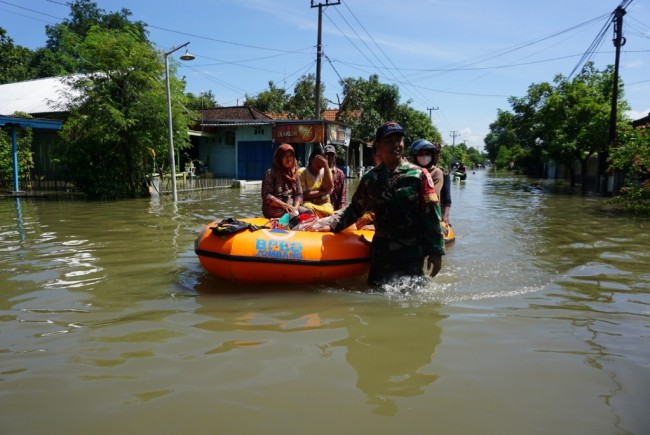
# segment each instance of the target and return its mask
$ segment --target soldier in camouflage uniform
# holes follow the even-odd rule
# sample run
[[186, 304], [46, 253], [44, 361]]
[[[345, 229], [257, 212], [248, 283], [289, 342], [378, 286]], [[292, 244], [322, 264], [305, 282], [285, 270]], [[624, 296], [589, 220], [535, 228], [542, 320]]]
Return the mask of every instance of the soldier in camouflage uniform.
[[440, 269], [441, 257], [444, 253], [444, 243], [442, 232], [440, 210], [433, 182], [427, 171], [402, 159], [404, 148], [403, 137], [405, 132], [397, 122], [390, 121], [379, 127], [376, 133], [375, 146], [383, 162], [362, 177], [349, 205], [343, 212], [338, 221], [324, 231], [338, 232], [351, 225], [368, 210], [375, 213], [375, 232], [371, 247], [371, 266], [367, 282], [373, 286], [379, 285], [402, 276], [423, 276], [423, 260], [428, 256], [429, 267], [433, 267], [436, 272]]

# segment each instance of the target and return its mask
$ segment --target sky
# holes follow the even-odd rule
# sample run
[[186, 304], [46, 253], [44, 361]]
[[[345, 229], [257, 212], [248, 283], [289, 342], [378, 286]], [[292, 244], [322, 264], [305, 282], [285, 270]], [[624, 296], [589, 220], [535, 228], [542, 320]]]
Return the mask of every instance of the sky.
[[[615, 62], [612, 13], [624, 0], [546, 0], [542, 2], [510, 0], [340, 0], [339, 4], [322, 7], [322, 43], [321, 80], [329, 108], [336, 108], [341, 96], [340, 78], [367, 78], [376, 73], [381, 83], [398, 85], [402, 102], [428, 115], [448, 145], [462, 143], [481, 150], [486, 135], [499, 110], [511, 110], [508, 97], [524, 97], [530, 85], [554, 80], [556, 75], [575, 76], [587, 58], [600, 70]], [[130, 9], [132, 20], [147, 23], [150, 39], [160, 51], [168, 52], [189, 41], [188, 51], [196, 57], [192, 62], [179, 62], [178, 75], [186, 77], [187, 91], [196, 94], [211, 91], [220, 106], [234, 106], [269, 88], [269, 80], [293, 94], [293, 85], [305, 74], [316, 73], [319, 4], [333, 3], [337, 0], [130, 0], [95, 0], [96, 4], [106, 12]], [[624, 83], [624, 97], [631, 107], [630, 118], [637, 119], [650, 114], [650, 0], [633, 0], [627, 5], [622, 28], [626, 43], [621, 49], [619, 74]], [[0, 25], [15, 44], [32, 49], [43, 47], [46, 41], [45, 26], [57, 24], [70, 16], [66, 0], [0, 0]], [[186, 51], [182, 48], [169, 56], [177, 59]]]

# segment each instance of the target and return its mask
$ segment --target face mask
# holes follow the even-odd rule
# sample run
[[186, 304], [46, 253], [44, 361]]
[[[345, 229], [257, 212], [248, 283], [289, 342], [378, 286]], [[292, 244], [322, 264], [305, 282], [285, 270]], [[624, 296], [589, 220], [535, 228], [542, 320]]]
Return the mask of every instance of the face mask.
[[431, 162], [432, 161], [432, 157], [429, 155], [424, 155], [420, 156], [417, 156], [417, 161], [419, 165], [424, 167], [428, 166]]

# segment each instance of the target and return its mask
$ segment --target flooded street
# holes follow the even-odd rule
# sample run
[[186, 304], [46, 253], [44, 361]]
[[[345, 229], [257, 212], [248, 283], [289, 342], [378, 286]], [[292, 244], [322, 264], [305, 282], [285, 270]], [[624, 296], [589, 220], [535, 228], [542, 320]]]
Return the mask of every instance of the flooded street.
[[484, 434], [650, 434], [650, 220], [618, 215], [607, 210], [606, 199], [546, 193], [524, 179], [481, 170], [452, 185], [452, 223], [457, 241], [448, 247], [441, 274], [421, 288], [407, 282], [378, 293], [368, 292], [364, 276], [320, 286], [243, 286], [225, 282], [206, 274], [194, 253], [193, 242], [203, 225], [216, 218], [260, 216], [260, 190], [223, 189], [180, 195], [176, 205], [167, 197], [116, 202], [92, 202], [33, 199], [2, 199], [0, 207], [0, 434], [140, 433], [175, 434], [397, 433]]

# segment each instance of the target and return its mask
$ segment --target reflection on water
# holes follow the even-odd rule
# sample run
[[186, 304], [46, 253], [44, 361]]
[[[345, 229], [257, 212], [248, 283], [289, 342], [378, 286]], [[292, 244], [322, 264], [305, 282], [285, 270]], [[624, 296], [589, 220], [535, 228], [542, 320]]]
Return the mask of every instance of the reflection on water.
[[370, 293], [363, 276], [319, 286], [241, 286], [214, 278], [203, 270], [193, 251], [193, 241], [204, 224], [216, 218], [259, 216], [260, 190], [207, 191], [183, 196], [176, 205], [166, 197], [118, 202], [49, 201], [25, 198], [0, 201], [0, 408], [2, 433], [115, 433], [141, 426], [150, 431], [213, 433], [216, 426], [225, 433], [348, 432], [351, 426], [372, 433], [429, 432], [433, 426], [445, 433], [645, 433], [650, 426], [646, 409], [650, 399], [650, 337], [647, 326], [650, 319], [650, 235], [647, 218], [629, 218], [609, 212], [603, 199], [547, 194], [523, 179], [478, 171], [452, 186], [452, 220], [457, 240], [448, 247], [440, 275], [423, 283], [405, 281]]
[[367, 395], [369, 404], [373, 405], [373, 412], [382, 415], [395, 415], [398, 409], [396, 398], [421, 395], [425, 393], [425, 388], [436, 380], [439, 376], [428, 372], [435, 350], [441, 339], [441, 330], [437, 322], [442, 316], [437, 312], [435, 306], [428, 305], [420, 306], [407, 306], [390, 305], [390, 310], [380, 305], [370, 304], [366, 306], [358, 306], [348, 314], [346, 325], [348, 337], [332, 344], [346, 346], [346, 360], [357, 372], [357, 387]]
[[[211, 301], [196, 312], [210, 317], [194, 325], [196, 328], [225, 335], [234, 335], [229, 339], [225, 338], [203, 352], [207, 355], [223, 354], [239, 349], [259, 348], [264, 352], [266, 365], [272, 365], [273, 358], [283, 358], [286, 351], [281, 334], [317, 333], [321, 338], [316, 346], [321, 358], [332, 359], [338, 348], [343, 348], [345, 360], [356, 372], [356, 386], [365, 394], [373, 412], [379, 415], [391, 416], [397, 414], [399, 399], [425, 394], [425, 388], [437, 379], [437, 375], [429, 372], [435, 349], [441, 340], [441, 329], [437, 323], [444, 317], [440, 314], [438, 305], [423, 303], [412, 298], [403, 298], [399, 301], [392, 301], [376, 296], [360, 296], [351, 300], [338, 297], [323, 299], [318, 297], [318, 303], [303, 300], [298, 306], [283, 306], [270, 302], [256, 303], [243, 310], [241, 300], [221, 300], [221, 304], [213, 305]], [[273, 348], [280, 348], [280, 354]]]

